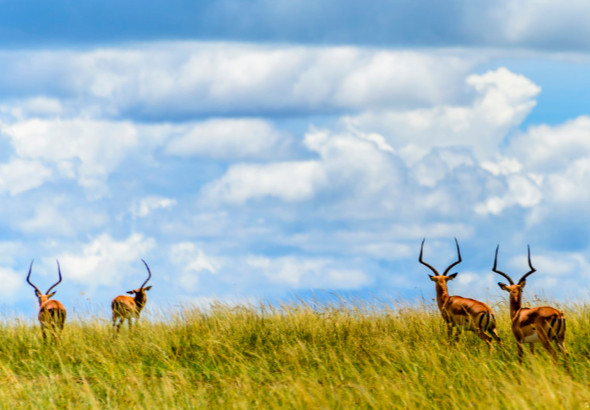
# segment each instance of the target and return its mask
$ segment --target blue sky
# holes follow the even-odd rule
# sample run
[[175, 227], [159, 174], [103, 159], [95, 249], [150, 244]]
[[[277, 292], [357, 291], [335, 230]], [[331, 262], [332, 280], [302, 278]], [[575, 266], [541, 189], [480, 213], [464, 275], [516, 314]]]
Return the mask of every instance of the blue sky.
[[566, 10], [559, 2], [496, 2], [486, 5], [463, 1], [432, 7], [431, 2], [239, 1], [193, 2], [0, 2], [0, 248], [0, 293], [4, 310], [31, 316], [36, 309], [33, 291], [23, 280], [34, 257], [33, 280], [39, 288], [49, 288], [56, 275], [55, 259], [59, 259], [64, 276], [56, 295], [70, 310], [106, 312], [113, 297], [137, 286], [145, 279], [144, 258], [154, 271], [148, 305], [155, 311], [185, 304], [242, 303], [343, 295], [370, 301], [434, 297], [426, 268], [416, 262], [421, 239], [426, 237], [425, 258], [442, 270], [455, 258], [453, 236], [459, 240], [464, 258], [450, 292], [496, 302], [504, 299], [491, 268], [495, 246], [500, 243], [503, 270], [517, 277], [526, 271], [526, 245], [530, 243], [537, 273], [528, 280], [527, 293], [564, 301], [588, 299], [589, 235], [590, 107], [590, 29], [583, 18], [589, 6], [573, 1]]

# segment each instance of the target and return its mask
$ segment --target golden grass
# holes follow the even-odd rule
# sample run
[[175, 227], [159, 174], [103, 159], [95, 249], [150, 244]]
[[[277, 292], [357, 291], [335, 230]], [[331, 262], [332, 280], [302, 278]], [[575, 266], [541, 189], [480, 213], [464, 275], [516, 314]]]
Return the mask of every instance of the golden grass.
[[17, 322], [0, 325], [0, 407], [5, 408], [244, 408], [303, 408], [307, 409], [376, 408], [552, 408], [581, 408], [590, 406], [590, 337], [590, 307], [579, 305], [563, 307], [567, 318], [566, 345], [570, 351], [572, 371], [569, 375], [562, 366], [555, 367], [539, 344], [536, 356], [527, 355], [525, 366], [519, 366], [506, 310], [497, 311], [499, 331], [505, 345], [489, 353], [486, 344], [467, 332], [455, 346], [448, 343], [440, 314], [434, 307], [398, 308], [368, 308], [358, 305], [311, 307], [301, 304], [278, 307], [236, 307], [218, 306], [207, 312], [184, 310], [165, 322], [143, 322], [131, 332], [125, 327], [116, 338], [109, 325], [97, 319], [68, 323], [59, 343], [43, 343], [38, 327]]

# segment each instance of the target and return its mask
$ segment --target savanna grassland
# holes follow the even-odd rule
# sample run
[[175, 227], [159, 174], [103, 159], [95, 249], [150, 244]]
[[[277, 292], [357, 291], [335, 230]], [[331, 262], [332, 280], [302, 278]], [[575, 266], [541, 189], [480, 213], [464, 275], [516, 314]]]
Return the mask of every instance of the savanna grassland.
[[566, 345], [571, 355], [571, 376], [562, 365], [555, 367], [539, 344], [535, 357], [527, 353], [525, 366], [518, 365], [506, 307], [496, 308], [500, 335], [504, 341], [504, 348], [495, 347], [491, 355], [486, 345], [471, 333], [465, 333], [458, 345], [450, 345], [439, 313], [435, 306], [406, 308], [370, 307], [352, 303], [312, 308], [302, 303], [278, 307], [237, 307], [218, 306], [209, 311], [185, 310], [164, 321], [143, 321], [131, 332], [125, 326], [117, 338], [104, 320], [68, 321], [60, 342], [44, 343], [36, 326], [16, 321], [0, 326], [0, 408], [377, 408], [581, 408], [590, 406], [590, 306], [575, 305], [561, 306], [567, 317]]

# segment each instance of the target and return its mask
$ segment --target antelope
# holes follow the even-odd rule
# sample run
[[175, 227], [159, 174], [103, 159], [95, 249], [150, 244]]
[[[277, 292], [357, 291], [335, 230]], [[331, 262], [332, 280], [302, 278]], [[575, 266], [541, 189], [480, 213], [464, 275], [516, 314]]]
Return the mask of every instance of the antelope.
[[419, 262], [433, 271], [435, 275], [428, 275], [435, 285], [438, 307], [445, 322], [447, 327], [447, 333], [450, 340], [453, 335], [453, 329], [456, 327], [457, 331], [454, 342], [458, 341], [461, 331], [466, 330], [475, 332], [477, 336], [486, 342], [491, 351], [492, 346], [491, 341], [496, 340], [501, 346], [502, 344], [497, 332], [495, 317], [491, 308], [484, 303], [476, 300], [459, 296], [449, 296], [447, 286], [447, 282], [454, 279], [458, 273], [446, 276], [451, 269], [462, 261], [458, 242], [455, 237], [455, 241], [457, 249], [458, 259], [446, 268], [442, 275], [431, 265], [423, 261], [423, 251], [425, 239], [422, 242], [419, 258]]
[[150, 279], [152, 275], [149, 267], [146, 262], [142, 258], [142, 261], [146, 267], [148, 272], [148, 277], [138, 289], [128, 291], [127, 293], [135, 296], [132, 296], [121, 295], [114, 298], [111, 305], [112, 309], [113, 328], [114, 326], [118, 332], [125, 318], [128, 322], [130, 330], [132, 326], [132, 318], [135, 318], [135, 322], [137, 323], [141, 311], [145, 305], [147, 298], [146, 291], [150, 290], [152, 286], [144, 287], [145, 285]]
[[39, 308], [38, 319], [40, 323], [43, 339], [46, 340], [46, 330], [49, 329], [56, 338], [57, 335], [56, 330], [63, 330], [66, 317], [66, 310], [62, 303], [56, 300], [50, 300], [51, 297], [55, 295], [56, 292], [51, 293], [49, 292], [62, 281], [62, 277], [59, 262], [57, 261], [59, 280], [48, 289], [44, 295], [39, 290], [30, 280], [32, 270], [33, 262], [32, 260], [26, 280], [34, 289], [39, 302]]
[[523, 343], [529, 343], [530, 350], [534, 355], [534, 343], [541, 343], [551, 356], [554, 362], [557, 363], [557, 354], [552, 346], [551, 342], [555, 341], [559, 350], [564, 356], [566, 367], [569, 371], [568, 354], [564, 345], [564, 339], [566, 328], [564, 314], [555, 308], [547, 306], [528, 308], [522, 308], [522, 294], [526, 284], [526, 278], [536, 271], [531, 262], [530, 246], [528, 246], [528, 262], [530, 270], [520, 278], [517, 284], [505, 273], [497, 269], [497, 264], [499, 244], [496, 249], [494, 264], [492, 270], [509, 280], [510, 285], [498, 282], [499, 287], [503, 290], [509, 292], [510, 312], [512, 324], [512, 330], [516, 340], [519, 362], [522, 363], [523, 357]]

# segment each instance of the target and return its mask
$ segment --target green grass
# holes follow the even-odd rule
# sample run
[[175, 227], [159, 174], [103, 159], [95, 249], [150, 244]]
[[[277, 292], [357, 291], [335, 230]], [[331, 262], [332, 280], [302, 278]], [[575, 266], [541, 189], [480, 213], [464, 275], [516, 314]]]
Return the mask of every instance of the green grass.
[[566, 344], [571, 356], [572, 371], [569, 375], [562, 366], [555, 367], [539, 344], [535, 356], [527, 355], [525, 365], [519, 366], [506, 308], [497, 310], [499, 331], [505, 345], [503, 349], [496, 346], [491, 354], [484, 343], [471, 333], [465, 333], [457, 345], [449, 345], [439, 312], [433, 306], [410, 308], [365, 307], [352, 304], [341, 307], [310, 308], [302, 304], [279, 307], [216, 307], [210, 311], [186, 310], [161, 323], [142, 321], [131, 333], [126, 326], [116, 338], [109, 325], [98, 319], [68, 322], [59, 343], [43, 343], [38, 327], [16, 321], [0, 326], [0, 408], [301, 408], [515, 408], [581, 408], [590, 406], [590, 307], [578, 305], [562, 306], [567, 318]]

